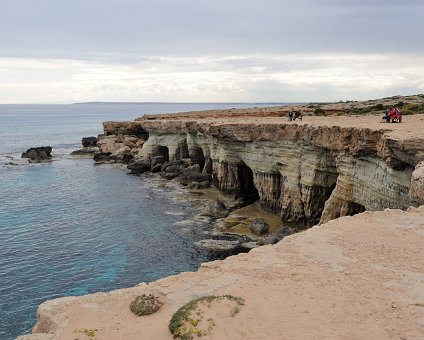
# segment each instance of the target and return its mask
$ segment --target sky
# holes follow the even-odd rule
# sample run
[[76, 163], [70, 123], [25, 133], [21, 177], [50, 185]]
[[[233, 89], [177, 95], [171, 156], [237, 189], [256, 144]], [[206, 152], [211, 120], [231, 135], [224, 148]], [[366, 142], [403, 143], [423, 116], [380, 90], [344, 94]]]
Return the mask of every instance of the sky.
[[424, 93], [424, 47], [422, 35], [424, 31], [424, 0], [173, 0], [0, 0], [0, 103], [67, 103], [93, 101], [172, 102], [297, 102], [355, 100]]

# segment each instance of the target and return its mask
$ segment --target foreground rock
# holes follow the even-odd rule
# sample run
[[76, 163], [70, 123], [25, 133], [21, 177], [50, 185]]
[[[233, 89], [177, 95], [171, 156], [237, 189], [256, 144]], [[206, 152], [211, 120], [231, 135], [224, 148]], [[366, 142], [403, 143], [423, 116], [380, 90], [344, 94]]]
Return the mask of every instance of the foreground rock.
[[[96, 339], [172, 339], [168, 326], [172, 314], [180, 307], [197, 297], [227, 294], [238, 296], [246, 300], [242, 312], [233, 317], [223, 317], [215, 320], [216, 325], [208, 339], [387, 339], [424, 339], [424, 286], [423, 282], [424, 264], [424, 206], [406, 212], [395, 210], [380, 212], [367, 212], [351, 217], [344, 217], [285, 238], [276, 245], [263, 247], [219, 261], [203, 264], [197, 272], [176, 275], [137, 287], [77, 297], [67, 297], [45, 302], [38, 309], [38, 321], [33, 333], [50, 333], [58, 340], [75, 338], [74, 331], [83, 328], [97, 329]], [[158, 295], [164, 304], [160, 311], [145, 318], [136, 317], [127, 306], [142, 293]], [[204, 319], [212, 317], [207, 310]]]
[[51, 156], [52, 148], [53, 147], [48, 146], [44, 147], [43, 145], [43, 147], [39, 147], [31, 148], [22, 153], [21, 158], [28, 158], [32, 162], [39, 162], [49, 160], [53, 157]]

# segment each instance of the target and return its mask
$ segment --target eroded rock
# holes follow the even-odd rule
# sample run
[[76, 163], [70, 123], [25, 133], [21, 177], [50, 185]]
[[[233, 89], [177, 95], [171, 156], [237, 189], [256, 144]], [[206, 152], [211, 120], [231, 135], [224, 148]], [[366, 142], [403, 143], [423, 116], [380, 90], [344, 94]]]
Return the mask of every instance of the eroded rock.
[[419, 205], [423, 205], [424, 203], [424, 162], [420, 162], [416, 167], [413, 173], [412, 174], [411, 183], [411, 187], [410, 191], [411, 199]]

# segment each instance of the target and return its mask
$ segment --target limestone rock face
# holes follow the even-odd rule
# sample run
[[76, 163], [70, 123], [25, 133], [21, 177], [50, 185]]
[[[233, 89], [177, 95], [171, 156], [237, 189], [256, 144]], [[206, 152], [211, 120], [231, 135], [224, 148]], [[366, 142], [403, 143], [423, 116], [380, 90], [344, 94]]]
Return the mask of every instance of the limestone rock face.
[[420, 162], [416, 167], [413, 173], [412, 174], [411, 185], [411, 189], [410, 191], [411, 195], [411, 199], [419, 205], [423, 205], [424, 203], [424, 162]]
[[109, 122], [111, 121], [103, 123], [105, 135], [100, 135], [97, 139], [97, 145], [101, 154], [110, 155], [110, 161], [116, 162], [129, 163], [141, 150], [145, 141], [149, 136], [147, 132], [141, 127], [140, 123], [134, 122]]
[[[152, 157], [165, 152], [171, 161], [187, 157], [203, 167], [200, 171], [212, 174], [212, 182], [220, 191], [248, 204], [259, 199], [263, 207], [279, 214], [286, 223], [309, 226], [341, 216], [352, 215], [367, 210], [381, 210], [385, 208], [396, 208], [405, 209], [422, 201], [416, 188], [413, 192], [414, 200], [410, 194], [412, 174], [419, 160], [424, 160], [424, 153], [415, 140], [398, 140], [386, 135], [386, 131], [363, 128], [331, 126], [313, 126], [282, 123], [276, 124], [244, 122], [234, 123], [182, 120], [148, 120], [139, 122], [149, 134], [149, 138], [138, 155]], [[417, 186], [421, 189], [422, 185], [418, 178]]]

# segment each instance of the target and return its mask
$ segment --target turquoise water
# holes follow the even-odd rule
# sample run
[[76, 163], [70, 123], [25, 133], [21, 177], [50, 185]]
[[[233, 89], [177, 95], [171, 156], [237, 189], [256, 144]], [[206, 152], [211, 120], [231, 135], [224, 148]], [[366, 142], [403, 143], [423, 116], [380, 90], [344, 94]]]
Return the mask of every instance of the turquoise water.
[[[192, 246], [193, 242], [202, 237], [201, 233], [188, 232], [176, 226], [176, 222], [192, 217], [193, 212], [188, 203], [176, 203], [171, 200], [169, 189], [158, 190], [148, 185], [145, 178], [130, 176], [124, 170], [109, 166], [94, 166], [91, 159], [75, 159], [69, 156], [69, 152], [77, 147], [82, 137], [101, 133], [101, 122], [107, 120], [130, 120], [147, 113], [160, 113], [212, 108], [247, 107], [251, 104], [128, 104], [74, 105], [0, 105], [0, 339], [7, 340], [30, 331], [35, 322], [37, 306], [45, 300], [68, 295], [78, 295], [136, 285], [141, 282], [147, 282], [176, 273], [195, 270], [201, 262], [209, 260], [208, 254], [200, 252]], [[56, 156], [52, 163], [30, 165], [18, 156], [26, 147], [52, 145]]]

